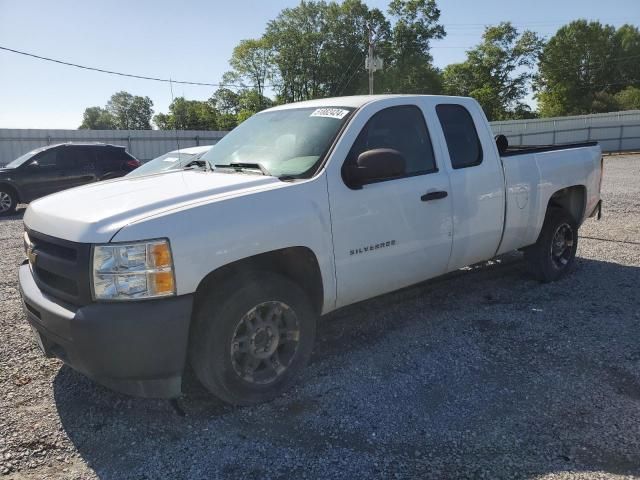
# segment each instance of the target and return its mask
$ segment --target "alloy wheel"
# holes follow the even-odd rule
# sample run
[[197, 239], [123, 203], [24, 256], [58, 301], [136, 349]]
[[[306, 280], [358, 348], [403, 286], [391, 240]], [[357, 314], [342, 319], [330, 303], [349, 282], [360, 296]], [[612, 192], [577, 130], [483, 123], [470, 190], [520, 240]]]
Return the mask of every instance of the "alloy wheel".
[[574, 242], [575, 241], [573, 228], [569, 224], [565, 223], [559, 225], [554, 234], [551, 245], [551, 257], [553, 265], [557, 269], [562, 269], [568, 264], [571, 258]]
[[0, 213], [3, 213], [8, 211], [11, 209], [13, 201], [11, 197], [7, 192], [1, 191], [0, 192]]
[[295, 311], [283, 302], [275, 301], [269, 301], [257, 305], [244, 315], [236, 326], [231, 342], [231, 357], [233, 368], [236, 374], [245, 381], [254, 384], [269, 384], [280, 378], [291, 364], [297, 352], [300, 338], [300, 325]]

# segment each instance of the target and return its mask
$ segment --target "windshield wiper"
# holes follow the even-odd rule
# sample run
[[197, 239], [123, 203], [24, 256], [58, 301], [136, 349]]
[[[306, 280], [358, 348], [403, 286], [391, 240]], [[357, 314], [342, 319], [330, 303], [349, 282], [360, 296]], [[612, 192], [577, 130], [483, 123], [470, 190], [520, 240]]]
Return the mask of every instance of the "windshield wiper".
[[269, 172], [262, 164], [258, 163], [231, 163], [229, 164], [216, 164], [215, 167], [218, 168], [228, 168], [233, 169], [237, 171], [248, 170], [259, 170], [263, 175], [268, 176], [272, 176]]
[[211, 168], [210, 163], [204, 160], [192, 160], [187, 164], [182, 167], [183, 170], [187, 169], [200, 168], [204, 169], [205, 171], [209, 171], [213, 169]]

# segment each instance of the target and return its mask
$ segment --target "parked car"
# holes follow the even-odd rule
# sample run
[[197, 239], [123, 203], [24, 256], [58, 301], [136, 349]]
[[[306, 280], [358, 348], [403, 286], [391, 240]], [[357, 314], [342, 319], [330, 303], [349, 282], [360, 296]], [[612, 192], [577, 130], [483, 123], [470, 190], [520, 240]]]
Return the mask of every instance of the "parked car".
[[35, 149], [19, 157], [0, 170], [0, 215], [12, 214], [19, 203], [28, 203], [38, 198], [63, 190], [97, 181], [120, 177], [137, 168], [140, 164], [135, 158], [125, 151], [124, 147], [114, 145], [93, 143], [67, 143]]
[[580, 224], [600, 211], [601, 151], [597, 143], [552, 147], [510, 149], [500, 137], [500, 152], [483, 111], [475, 100], [461, 97], [380, 95], [322, 99], [275, 107], [256, 114], [233, 130], [202, 158], [215, 166], [215, 170], [190, 169], [87, 186], [32, 202], [24, 217], [27, 260], [19, 269], [19, 281], [28, 320], [45, 355], [55, 356], [104, 385], [129, 394], [170, 398], [180, 394], [183, 371], [188, 359], [201, 382], [211, 392], [231, 404], [251, 404], [268, 400], [283, 391], [301, 371], [311, 353], [319, 315], [521, 248], [534, 276], [547, 283], [568, 274], [574, 262]]
[[129, 177], [147, 175], [164, 172], [169, 170], [180, 169], [190, 165], [201, 167], [208, 165], [205, 161], [200, 161], [200, 158], [211, 149], [212, 145], [185, 148], [172, 151], [153, 159], [143, 164], [138, 168], [126, 175]]

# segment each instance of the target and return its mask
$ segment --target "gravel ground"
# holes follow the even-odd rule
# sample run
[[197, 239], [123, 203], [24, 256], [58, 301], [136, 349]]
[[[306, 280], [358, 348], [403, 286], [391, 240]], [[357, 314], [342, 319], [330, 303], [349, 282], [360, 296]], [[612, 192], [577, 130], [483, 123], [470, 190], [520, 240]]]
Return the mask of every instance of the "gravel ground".
[[15, 272], [22, 257], [21, 217], [0, 220], [0, 413], [0, 473], [9, 479], [284, 478], [631, 478], [640, 473], [640, 156], [616, 156], [606, 159], [603, 193], [605, 208], [603, 221], [588, 220], [582, 230], [576, 272], [558, 283], [543, 285], [529, 279], [519, 253], [335, 312], [321, 320], [318, 344], [305, 377], [290, 393], [266, 405], [235, 409], [210, 398], [190, 374], [186, 381], [186, 394], [177, 402], [137, 399], [109, 392], [56, 361], [42, 358], [33, 344], [20, 305]]

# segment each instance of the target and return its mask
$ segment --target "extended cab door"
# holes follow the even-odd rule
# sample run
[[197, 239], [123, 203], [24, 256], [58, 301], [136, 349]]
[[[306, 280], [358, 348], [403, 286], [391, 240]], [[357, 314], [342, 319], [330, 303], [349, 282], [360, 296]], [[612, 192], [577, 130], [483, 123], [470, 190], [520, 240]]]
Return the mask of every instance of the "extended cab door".
[[[335, 169], [327, 174], [332, 224], [336, 270], [338, 307], [410, 285], [445, 272], [451, 248], [452, 206], [447, 172], [436, 158], [430, 133], [432, 119], [425, 120], [422, 109], [415, 105], [403, 105], [400, 98], [363, 107], [352, 121], [330, 162]], [[361, 153], [377, 148], [389, 148], [399, 151], [406, 160], [406, 174], [402, 177], [364, 185], [360, 188], [350, 188], [344, 174]]]
[[443, 136], [445, 148], [444, 154], [448, 161], [446, 167], [449, 172], [453, 205], [453, 246], [448, 271], [492, 258], [496, 253], [502, 235], [505, 209], [505, 187], [502, 166], [496, 152], [492, 134], [486, 118], [477, 103], [469, 99], [443, 99], [435, 105], [435, 114], [440, 126], [438, 133]]

